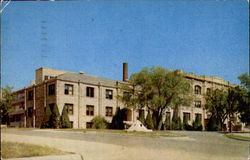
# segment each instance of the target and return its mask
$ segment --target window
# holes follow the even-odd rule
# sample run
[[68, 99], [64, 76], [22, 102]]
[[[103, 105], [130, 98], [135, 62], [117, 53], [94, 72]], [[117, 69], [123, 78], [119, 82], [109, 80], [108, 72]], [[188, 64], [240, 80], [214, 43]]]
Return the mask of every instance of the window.
[[73, 128], [73, 121], [70, 121], [70, 128]]
[[28, 100], [33, 100], [33, 91], [28, 91]]
[[201, 101], [195, 101], [195, 107], [197, 108], [201, 108]]
[[190, 113], [186, 112], [183, 112], [183, 121], [187, 121], [186, 122], [190, 120]]
[[94, 88], [92, 87], [87, 87], [86, 90], [86, 96], [89, 97], [94, 97]]
[[198, 121], [202, 121], [201, 120], [202, 115], [198, 113], [196, 113], [195, 116], [198, 120]]
[[207, 92], [205, 93], [210, 94], [211, 93], [211, 89], [209, 88], [207, 88]]
[[33, 115], [33, 107], [29, 107], [28, 110], [28, 117], [32, 117]]
[[55, 84], [52, 84], [48, 86], [48, 95], [55, 95]]
[[73, 104], [65, 104], [65, 106], [69, 115], [73, 115]]
[[65, 90], [64, 91], [65, 95], [73, 95], [73, 85], [69, 84], [65, 84]]
[[92, 122], [86, 122], [86, 128], [92, 128], [93, 124]]
[[95, 115], [94, 114], [94, 106], [92, 105], [87, 105], [86, 108], [86, 115], [91, 116]]
[[195, 88], [195, 94], [201, 94], [201, 87], [198, 85], [196, 85]]
[[113, 108], [112, 107], [108, 107], [107, 105], [106, 110], [106, 116], [111, 117], [113, 116]]
[[113, 99], [113, 90], [106, 89], [106, 99]]
[[47, 80], [50, 78], [48, 76], [44, 76], [44, 79]]

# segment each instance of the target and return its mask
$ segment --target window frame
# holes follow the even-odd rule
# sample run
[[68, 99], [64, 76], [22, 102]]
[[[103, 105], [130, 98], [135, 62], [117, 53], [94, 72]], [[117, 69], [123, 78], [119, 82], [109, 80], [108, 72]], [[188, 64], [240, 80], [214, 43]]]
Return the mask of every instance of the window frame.
[[95, 115], [94, 112], [95, 108], [94, 110], [94, 105], [86, 105], [86, 116], [94, 116]]
[[[68, 115], [74, 115], [74, 105], [70, 103], [66, 103], [65, 102], [64, 107], [68, 107], [66, 108]], [[70, 107], [70, 108], [69, 109], [69, 107]], [[72, 107], [72, 108], [71, 109], [71, 107]]]
[[113, 115], [113, 107], [111, 106], [106, 106], [105, 109], [105, 116], [108, 117], [112, 117]]
[[194, 103], [196, 104], [194, 104], [196, 108], [201, 108], [201, 101], [195, 101]]
[[[48, 87], [48, 95], [50, 96], [51, 95], [55, 95], [55, 90], [56, 92], [55, 85], [56, 84], [49, 84]], [[53, 91], [53, 92], [52, 93], [52, 91]]]
[[195, 88], [194, 93], [198, 95], [201, 95], [201, 90], [202, 90], [201, 86], [197, 85], [195, 85]]
[[[183, 112], [183, 122], [184, 120], [190, 121], [191, 120], [191, 113], [190, 112]], [[187, 119], [185, 119], [186, 117]], [[187, 117], [186, 116], [187, 116]]]
[[111, 89], [107, 89], [105, 90], [106, 92], [106, 99], [108, 99], [112, 100], [113, 98], [113, 90]]
[[34, 98], [34, 92], [35, 91], [32, 90], [28, 91], [27, 95], [28, 93], [28, 100], [33, 100]]
[[[74, 95], [74, 85], [72, 84], [64, 84], [64, 94], [67, 95]], [[70, 94], [70, 92], [71, 92], [71, 93]]]
[[87, 86], [86, 89], [86, 97], [91, 97], [92, 98], [95, 96], [94, 91], [95, 93], [94, 89], [96, 88]]

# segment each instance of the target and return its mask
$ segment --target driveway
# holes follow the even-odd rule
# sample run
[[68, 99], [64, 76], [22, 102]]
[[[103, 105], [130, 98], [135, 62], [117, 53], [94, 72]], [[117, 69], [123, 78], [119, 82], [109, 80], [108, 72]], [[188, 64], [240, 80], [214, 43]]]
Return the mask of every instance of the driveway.
[[14, 141], [51, 146], [65, 151], [74, 152], [83, 155], [84, 160], [156, 160], [215, 160], [246, 160], [249, 155], [249, 142], [234, 140], [226, 137], [219, 133], [211, 132], [193, 132], [181, 131], [177, 133], [188, 135], [185, 137], [147, 137], [127, 135], [120, 135], [116, 133], [111, 133], [89, 132], [84, 133], [80, 132], [59, 131], [47, 130], [30, 130], [8, 129], [2, 131], [3, 140], [10, 141]]

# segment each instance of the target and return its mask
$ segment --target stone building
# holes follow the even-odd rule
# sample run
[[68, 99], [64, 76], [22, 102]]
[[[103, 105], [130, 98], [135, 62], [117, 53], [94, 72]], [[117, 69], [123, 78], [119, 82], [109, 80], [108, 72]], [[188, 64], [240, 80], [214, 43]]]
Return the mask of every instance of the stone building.
[[[113, 116], [118, 106], [125, 109], [127, 121], [135, 121], [141, 111], [137, 111], [125, 108], [121, 102], [117, 100], [117, 95], [122, 94], [122, 92], [119, 88], [119, 84], [123, 83], [127, 83], [128, 78], [127, 63], [123, 63], [123, 81], [117, 81], [84, 74], [83, 72], [70, 72], [47, 68], [42, 67], [36, 70], [36, 77], [35, 82], [33, 85], [17, 91], [13, 93], [15, 100], [13, 104], [15, 110], [10, 115], [10, 127], [35, 127], [39, 128], [41, 125], [46, 106], [52, 108], [57, 105], [61, 115], [64, 106], [67, 106], [72, 128], [90, 128], [93, 117], [99, 115], [105, 117], [107, 121], [111, 122]], [[209, 113], [204, 109], [205, 101], [204, 95], [212, 90], [216, 88], [225, 88], [232, 87], [233, 85], [217, 77], [199, 76], [189, 73], [185, 73], [185, 77], [191, 81], [193, 86], [193, 92], [194, 102], [189, 106], [181, 106], [179, 113], [182, 121], [186, 117], [191, 125], [197, 115], [202, 119], [202, 125], [205, 126], [209, 117]], [[172, 118], [174, 110], [170, 109], [166, 113], [166, 118]]]

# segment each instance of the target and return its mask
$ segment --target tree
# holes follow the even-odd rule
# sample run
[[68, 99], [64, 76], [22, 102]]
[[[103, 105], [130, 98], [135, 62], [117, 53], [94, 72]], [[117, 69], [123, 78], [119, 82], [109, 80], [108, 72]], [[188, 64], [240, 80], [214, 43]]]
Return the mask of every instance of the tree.
[[250, 78], [248, 74], [246, 73], [245, 73], [241, 75], [237, 78], [241, 81], [241, 84], [245, 87], [240, 88], [239, 94], [242, 96], [239, 96], [239, 103], [238, 112], [240, 113], [240, 117], [239, 117], [242, 122], [247, 124], [248, 126], [250, 123], [250, 105]]
[[190, 81], [186, 80], [181, 72], [177, 71], [171, 71], [164, 68], [158, 67], [151, 67], [150, 69], [144, 68], [138, 73], [133, 74], [130, 78], [129, 83], [121, 86], [121, 89], [127, 93], [122, 96], [118, 97], [125, 105], [127, 107], [131, 108], [140, 109], [145, 107], [152, 112], [155, 123], [154, 129], [161, 129], [164, 112], [170, 107], [176, 106], [176, 104], [180, 105], [180, 102], [186, 102], [186, 100], [190, 91]]
[[205, 108], [210, 112], [211, 112], [213, 118], [215, 118], [212, 120], [218, 120], [221, 125], [220, 128], [222, 128], [222, 126], [227, 117], [226, 106], [227, 108], [227, 92], [221, 89], [214, 89], [216, 90], [212, 91], [205, 96], [206, 102]]
[[151, 113], [150, 114], [149, 110], [146, 118], [145, 124], [148, 129], [153, 129], [154, 127], [154, 126]]
[[50, 107], [48, 106], [46, 106], [45, 111], [44, 118], [43, 116], [43, 121], [41, 127], [42, 128], [51, 128], [51, 117], [52, 113]]
[[112, 129], [124, 129], [124, 125], [123, 121], [125, 120], [125, 113], [124, 113], [125, 111], [120, 109], [120, 107], [117, 107], [115, 115], [113, 117], [110, 127]]
[[140, 112], [139, 111], [139, 115], [138, 119], [144, 126], [145, 124], [145, 115], [144, 111]]
[[92, 128], [99, 129], [106, 129], [108, 127], [108, 123], [105, 119], [105, 118], [101, 116], [97, 116], [95, 117], [90, 121], [93, 123]]
[[60, 115], [57, 104], [55, 104], [52, 109], [51, 120], [51, 127], [54, 128], [59, 128], [60, 126]]
[[196, 115], [195, 120], [193, 123], [193, 129], [197, 131], [201, 131], [202, 129], [201, 117], [197, 116]]
[[178, 113], [178, 109], [174, 109], [172, 120], [171, 127], [172, 130], [182, 130], [182, 125], [181, 120]]
[[70, 128], [70, 122], [68, 114], [67, 108], [68, 107], [64, 106], [61, 117], [61, 127], [64, 128]]
[[8, 124], [9, 122], [9, 112], [13, 109], [12, 107], [12, 103], [14, 99], [13, 94], [12, 96], [12, 91], [13, 87], [7, 86], [1, 89], [2, 95], [1, 102], [0, 100], [0, 105], [1, 123], [4, 124]]
[[214, 116], [216, 115], [212, 115], [209, 120], [207, 126], [206, 130], [209, 131], [217, 131], [221, 130], [221, 125], [220, 122], [221, 124], [220, 120], [219, 120]]

